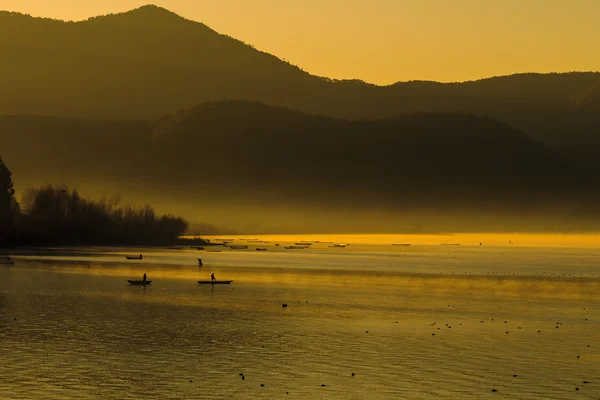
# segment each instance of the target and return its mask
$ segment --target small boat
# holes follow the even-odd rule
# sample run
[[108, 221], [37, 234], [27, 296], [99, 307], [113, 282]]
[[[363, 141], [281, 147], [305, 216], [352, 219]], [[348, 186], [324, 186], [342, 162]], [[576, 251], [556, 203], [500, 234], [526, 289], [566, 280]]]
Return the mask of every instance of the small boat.
[[440, 245], [445, 246], [458, 246], [461, 244], [457, 243], [443, 243]]
[[248, 246], [246, 245], [229, 245], [230, 249], [235, 250], [244, 250], [248, 249]]
[[292, 245], [290, 246], [286, 246], [285, 249], [306, 249], [310, 247], [307, 245]]
[[145, 280], [147, 281], [141, 280], [128, 280], [128, 283], [131, 285], [143, 285], [141, 286], [151, 285], [152, 281], [150, 280]]
[[302, 241], [304, 242], [298, 242], [294, 243], [297, 245], [304, 246], [309, 246], [313, 244], [315, 242], [306, 242]]
[[140, 256], [125, 256], [126, 259], [131, 260], [142, 260], [143, 258], [142, 254], [138, 255]]
[[411, 244], [392, 244], [392, 246], [411, 246]]
[[334, 244], [331, 246], [328, 247], [342, 248], [346, 248], [344, 247], [348, 246], [348, 244]]
[[213, 285], [218, 284], [230, 284], [234, 281], [232, 280], [224, 280], [219, 281], [215, 280], [216, 281], [207, 280], [205, 281], [196, 281], [200, 284], [209, 284]]
[[256, 248], [256, 251], [267, 251], [267, 248]]

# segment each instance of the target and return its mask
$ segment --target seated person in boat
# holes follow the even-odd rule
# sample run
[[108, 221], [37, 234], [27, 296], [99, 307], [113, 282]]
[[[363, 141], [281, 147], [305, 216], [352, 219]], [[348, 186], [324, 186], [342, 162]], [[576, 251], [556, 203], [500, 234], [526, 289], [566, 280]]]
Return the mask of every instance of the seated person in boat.
[[143, 281], [145, 282], [147, 280], [147, 276], [145, 272], [143, 275]]

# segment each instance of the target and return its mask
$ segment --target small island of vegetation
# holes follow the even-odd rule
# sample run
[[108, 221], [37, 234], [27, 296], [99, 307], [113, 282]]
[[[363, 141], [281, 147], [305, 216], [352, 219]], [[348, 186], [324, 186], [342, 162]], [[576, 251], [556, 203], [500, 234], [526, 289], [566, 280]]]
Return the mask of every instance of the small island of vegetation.
[[119, 206], [118, 200], [92, 200], [81, 197], [76, 189], [72, 190], [63, 185], [26, 189], [19, 204], [15, 198], [15, 192], [11, 173], [0, 157], [0, 246], [77, 245], [167, 245], [188, 243], [205, 244], [202, 239], [193, 240], [181, 238], [188, 228], [188, 222], [182, 218], [171, 215], [157, 215], [154, 209], [147, 205], [142, 207], [126, 206]]

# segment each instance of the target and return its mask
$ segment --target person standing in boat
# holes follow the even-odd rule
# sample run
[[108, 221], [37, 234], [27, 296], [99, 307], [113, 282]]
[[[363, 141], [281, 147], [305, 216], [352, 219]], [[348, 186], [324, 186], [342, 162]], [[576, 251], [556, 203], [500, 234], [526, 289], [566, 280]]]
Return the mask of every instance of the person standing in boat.
[[214, 273], [212, 273], [211, 276], [211, 281], [214, 281], [212, 282], [216, 281], [216, 279], [214, 275]]
[[147, 276], [145, 272], [143, 275], [143, 281], [146, 282], [147, 278]]

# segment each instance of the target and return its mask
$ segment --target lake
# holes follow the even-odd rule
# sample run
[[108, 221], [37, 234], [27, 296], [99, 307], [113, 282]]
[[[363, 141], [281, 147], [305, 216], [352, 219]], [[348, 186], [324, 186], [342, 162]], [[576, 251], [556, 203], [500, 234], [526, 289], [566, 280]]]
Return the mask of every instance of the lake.
[[[29, 249], [11, 253], [17, 264], [0, 266], [0, 399], [427, 399], [431, 398], [600, 399], [600, 239], [592, 236], [496, 235], [282, 235], [278, 236], [230, 237], [249, 250], [233, 250], [219, 246], [200, 250], [188, 248], [123, 248]], [[210, 279], [211, 272], [219, 279], [233, 279], [232, 285], [200, 285], [195, 281]], [[127, 285], [127, 279], [140, 279], [145, 272], [153, 285], [141, 287]], [[305, 249], [284, 249], [301, 241], [316, 242]], [[124, 256], [143, 253], [143, 260], [126, 260]], [[196, 258], [202, 258], [204, 266], [199, 269]]]

